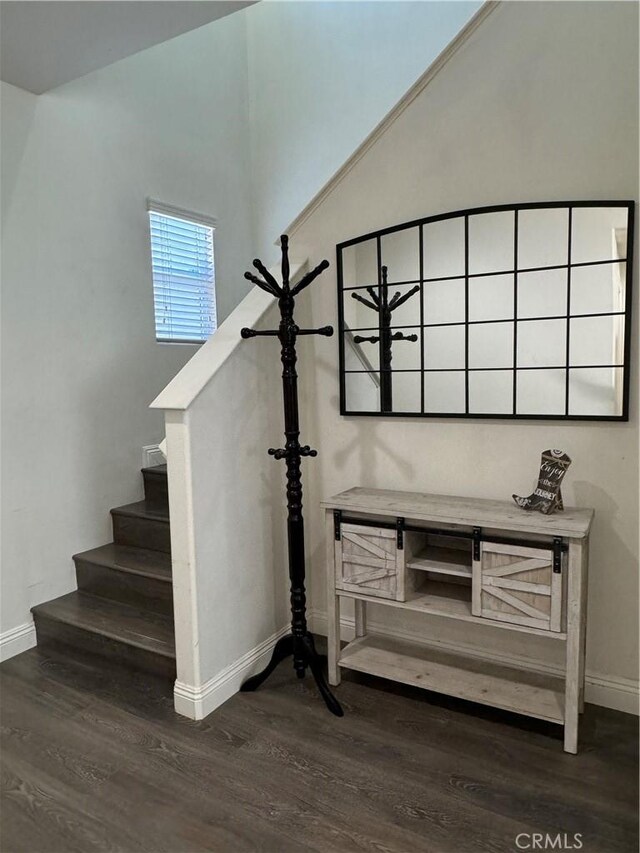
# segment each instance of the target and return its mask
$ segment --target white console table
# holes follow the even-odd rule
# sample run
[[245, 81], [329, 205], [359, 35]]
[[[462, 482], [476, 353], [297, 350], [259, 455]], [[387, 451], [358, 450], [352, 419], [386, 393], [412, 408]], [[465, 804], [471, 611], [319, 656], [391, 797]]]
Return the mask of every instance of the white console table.
[[[325, 501], [327, 546], [329, 682], [338, 686], [341, 668], [356, 670], [564, 725], [564, 750], [577, 753], [579, 713], [583, 710], [588, 554], [588, 536], [594, 510], [568, 508], [550, 516], [522, 511], [513, 503], [354, 487]], [[541, 636], [566, 645], [564, 679], [493, 663], [480, 655], [463, 657], [415, 643], [367, 633], [366, 613], [369, 602], [409, 611]], [[342, 598], [354, 599], [356, 638], [343, 649], [340, 642], [340, 610]]]

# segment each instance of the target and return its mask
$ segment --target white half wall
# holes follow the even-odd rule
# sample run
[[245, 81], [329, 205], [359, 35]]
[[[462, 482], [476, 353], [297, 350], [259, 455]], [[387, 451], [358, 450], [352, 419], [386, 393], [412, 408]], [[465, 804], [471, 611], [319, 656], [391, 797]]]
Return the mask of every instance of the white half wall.
[[[280, 347], [276, 337], [241, 340], [241, 328], [276, 329], [280, 318], [274, 298], [255, 287], [153, 403], [153, 408], [165, 409], [177, 664], [177, 677], [174, 693], [176, 711], [191, 718], [200, 720], [236, 692], [246, 677], [266, 665], [275, 641], [287, 631], [289, 623], [284, 466], [266, 454], [268, 446], [280, 446], [283, 434]], [[303, 267], [292, 264], [292, 282]]]
[[370, 2], [366, 0], [314, 0], [310, 2], [263, 2], [245, 11], [247, 26], [251, 123], [252, 183], [255, 201], [254, 218], [256, 244], [260, 257], [268, 264], [278, 257], [273, 239], [326, 182], [479, 8], [481, 2]]
[[[300, 215], [289, 231], [293, 251], [303, 252], [312, 265], [324, 257], [334, 260], [336, 243], [383, 227], [442, 212], [498, 203], [576, 199], [638, 199], [638, 5], [629, 3], [518, 3], [500, 4], [428, 84], [364, 150], [316, 202]], [[313, 605], [320, 625], [325, 609], [323, 520], [319, 500], [356, 485], [510, 500], [511, 492], [526, 493], [535, 482], [542, 448], [563, 447], [574, 460], [562, 488], [566, 504], [596, 508], [591, 544], [587, 669], [594, 701], [630, 709], [619, 693], [638, 695], [638, 236], [636, 232], [634, 321], [632, 331], [632, 390], [630, 423], [593, 423], [416, 419], [344, 418], [339, 416], [338, 345], [318, 347], [304, 379], [311, 403], [303, 414], [304, 438], [320, 451], [306, 482]], [[429, 640], [562, 665], [559, 643], [404, 613], [396, 626]], [[335, 264], [321, 287], [311, 288], [313, 324], [337, 323]], [[394, 628], [391, 615], [373, 606], [370, 620]]]
[[248, 94], [245, 25], [240, 13], [141, 53], [36, 98], [3, 83], [2, 88], [2, 416], [2, 632], [27, 624], [30, 606], [57, 597], [76, 588], [71, 554], [111, 540], [109, 509], [142, 497], [141, 449], [161, 440], [165, 431], [161, 413], [148, 410], [149, 403], [196, 351], [192, 346], [156, 344], [146, 201], [149, 197], [216, 217], [216, 263], [219, 318], [223, 319], [249, 289], [240, 274], [252, 254], [249, 201]]

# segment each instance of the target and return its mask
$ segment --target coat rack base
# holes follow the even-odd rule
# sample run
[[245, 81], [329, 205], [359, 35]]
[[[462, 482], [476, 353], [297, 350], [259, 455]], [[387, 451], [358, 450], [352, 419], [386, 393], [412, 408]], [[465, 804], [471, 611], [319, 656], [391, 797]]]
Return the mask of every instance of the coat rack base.
[[325, 678], [326, 656], [320, 655], [316, 650], [313, 636], [308, 632], [300, 636], [287, 635], [278, 640], [274, 648], [271, 660], [265, 669], [245, 681], [240, 688], [241, 692], [252, 692], [260, 686], [284, 659], [292, 657], [295, 670], [298, 678], [304, 678], [307, 666], [311, 671], [319, 691], [329, 711], [338, 717], [342, 717], [344, 713], [339, 703], [333, 695]]

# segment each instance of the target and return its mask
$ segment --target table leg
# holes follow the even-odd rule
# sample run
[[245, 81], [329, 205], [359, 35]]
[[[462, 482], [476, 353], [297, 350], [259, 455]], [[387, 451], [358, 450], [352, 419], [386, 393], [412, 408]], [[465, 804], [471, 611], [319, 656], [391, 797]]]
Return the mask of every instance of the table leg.
[[567, 630], [566, 653], [564, 750], [573, 754], [577, 753], [581, 677], [584, 671], [583, 598], [583, 586], [585, 562], [584, 554], [585, 546], [581, 540], [570, 542], [569, 548], [567, 592]]
[[328, 681], [331, 686], [336, 686], [340, 684], [340, 669], [338, 665], [340, 654], [340, 599], [335, 592], [335, 544], [333, 515], [332, 511], [327, 511], [325, 528], [326, 546], [327, 598], [327, 636], [328, 658]]
[[366, 602], [361, 600], [356, 599], [354, 600], [355, 614], [355, 634], [356, 638], [365, 636], [367, 632], [366, 625]]
[[581, 635], [581, 648], [580, 671], [579, 694], [579, 713], [584, 713], [585, 695], [586, 646], [587, 611], [588, 599], [588, 546], [586, 546], [583, 555], [583, 573], [582, 596]]

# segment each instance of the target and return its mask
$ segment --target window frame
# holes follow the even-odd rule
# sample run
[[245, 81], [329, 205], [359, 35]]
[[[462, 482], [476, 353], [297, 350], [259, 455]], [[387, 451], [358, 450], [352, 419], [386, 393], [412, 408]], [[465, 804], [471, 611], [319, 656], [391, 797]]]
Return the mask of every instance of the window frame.
[[150, 256], [152, 289], [154, 313], [154, 325], [155, 343], [160, 345], [201, 347], [209, 338], [205, 338], [201, 340], [162, 339], [158, 338], [158, 329], [156, 321], [156, 304], [155, 283], [153, 265], [153, 240], [151, 232], [151, 214], [155, 213], [164, 216], [182, 220], [194, 225], [210, 228], [212, 232], [212, 257], [214, 274], [213, 281], [213, 306], [216, 319], [212, 335], [218, 329], [217, 312], [216, 268], [215, 259], [216, 255], [215, 234], [219, 221], [213, 216], [182, 208], [148, 197], [146, 207], [147, 213], [148, 243]]

